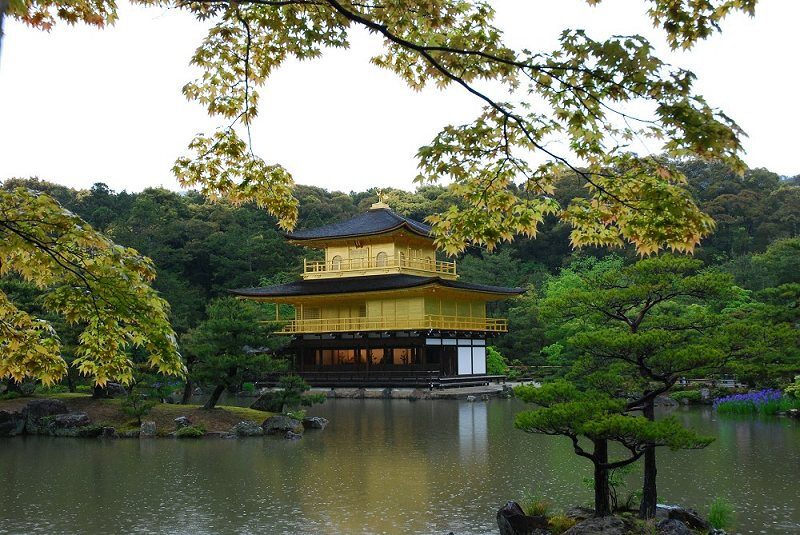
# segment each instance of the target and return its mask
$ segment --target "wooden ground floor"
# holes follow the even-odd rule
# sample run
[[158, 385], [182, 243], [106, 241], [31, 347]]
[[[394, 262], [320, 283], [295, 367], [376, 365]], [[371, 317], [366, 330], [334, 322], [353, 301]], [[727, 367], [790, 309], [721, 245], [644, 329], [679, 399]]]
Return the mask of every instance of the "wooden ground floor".
[[378, 333], [350, 333], [322, 335], [304, 335], [294, 337], [289, 347], [293, 362], [293, 371], [300, 373], [313, 385], [329, 384], [335, 382], [337, 377], [349, 384], [364, 384], [394, 386], [411, 383], [425, 384], [451, 378], [453, 383], [460, 383], [459, 378], [472, 380], [471, 385], [486, 375], [486, 333], [454, 332], [389, 332]]

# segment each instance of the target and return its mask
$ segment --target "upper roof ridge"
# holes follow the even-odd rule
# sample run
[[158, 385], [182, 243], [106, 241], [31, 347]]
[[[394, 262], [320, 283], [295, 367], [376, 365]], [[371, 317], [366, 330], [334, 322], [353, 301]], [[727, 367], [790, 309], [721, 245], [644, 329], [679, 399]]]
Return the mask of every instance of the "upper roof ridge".
[[313, 229], [307, 229], [286, 233], [287, 238], [295, 240], [305, 240], [346, 238], [380, 234], [394, 230], [402, 226], [407, 227], [409, 231], [426, 238], [432, 238], [431, 229], [429, 225], [401, 215], [395, 212], [387, 205], [379, 201], [373, 204], [369, 211], [346, 220], [333, 223]]

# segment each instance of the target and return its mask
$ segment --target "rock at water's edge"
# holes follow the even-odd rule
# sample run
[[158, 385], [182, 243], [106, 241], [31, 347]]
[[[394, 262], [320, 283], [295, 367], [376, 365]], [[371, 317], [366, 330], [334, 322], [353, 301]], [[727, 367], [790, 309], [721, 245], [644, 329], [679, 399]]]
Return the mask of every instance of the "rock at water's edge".
[[497, 511], [497, 523], [501, 535], [534, 535], [548, 533], [549, 525], [547, 519], [543, 516], [527, 516], [517, 502], [510, 501]]
[[140, 427], [139, 436], [141, 438], [151, 438], [155, 437], [157, 432], [156, 425], [155, 421], [143, 421]]
[[296, 440], [302, 438], [302, 434], [291, 432], [293, 431], [287, 431], [283, 438], [285, 438], [289, 440]]
[[53, 417], [52, 422], [53, 427], [57, 429], [69, 429], [88, 426], [91, 422], [91, 421], [87, 413], [69, 413], [67, 414], [61, 414]]
[[327, 426], [329, 422], [326, 418], [320, 417], [305, 417], [302, 421], [304, 428], [315, 429], [323, 430]]
[[24, 412], [16, 412], [0, 411], [0, 437], [10, 437], [19, 435], [25, 432], [26, 418]]
[[708, 531], [711, 527], [709, 522], [700, 516], [698, 512], [694, 510], [677, 506], [662, 505], [658, 505], [656, 511], [656, 518], [661, 519], [671, 519], [678, 520], [686, 525], [690, 529], [702, 531]]
[[30, 434], [37, 434], [41, 432], [47, 432], [47, 422], [40, 422], [40, 420], [45, 419], [61, 414], [66, 414], [68, 411], [64, 402], [56, 399], [40, 399], [29, 402], [23, 412], [26, 416], [25, 431]]
[[245, 437], [261, 436], [264, 434], [264, 430], [257, 422], [251, 421], [242, 421], [231, 428], [230, 433], [236, 436]]
[[659, 533], [665, 535], [692, 535], [692, 531], [681, 521], [674, 519], [665, 519], [658, 522], [657, 527]]
[[265, 434], [282, 434], [290, 431], [296, 434], [302, 434], [304, 429], [302, 424], [300, 421], [290, 417], [282, 415], [277, 415], [267, 418], [261, 425]]

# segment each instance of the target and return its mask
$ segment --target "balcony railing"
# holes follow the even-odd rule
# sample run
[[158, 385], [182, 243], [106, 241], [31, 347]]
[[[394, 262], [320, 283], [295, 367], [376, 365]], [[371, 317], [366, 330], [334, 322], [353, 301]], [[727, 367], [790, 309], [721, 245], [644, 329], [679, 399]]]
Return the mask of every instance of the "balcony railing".
[[456, 316], [426, 315], [422, 317], [393, 318], [389, 319], [379, 318], [374, 319], [365, 317], [335, 318], [292, 320], [286, 323], [280, 332], [282, 334], [344, 332], [398, 330], [444, 330], [469, 331], [507, 332], [508, 325], [506, 319], [496, 318], [479, 318]]
[[375, 257], [353, 258], [330, 261], [309, 261], [304, 259], [304, 275], [356, 272], [374, 272], [379, 273], [384, 272], [388, 273], [401, 271], [404, 269], [428, 272], [437, 274], [456, 275], [456, 262], [408, 257], [398, 254], [392, 257], [387, 256], [381, 258]]

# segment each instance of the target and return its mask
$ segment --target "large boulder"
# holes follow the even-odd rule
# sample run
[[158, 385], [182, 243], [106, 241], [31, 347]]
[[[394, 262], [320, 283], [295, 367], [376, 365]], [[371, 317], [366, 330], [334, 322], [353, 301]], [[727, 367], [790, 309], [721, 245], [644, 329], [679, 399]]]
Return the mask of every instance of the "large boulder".
[[57, 399], [37, 399], [29, 402], [25, 409], [28, 419], [37, 420], [43, 417], [52, 416], [60, 414], [66, 414], [68, 410], [64, 402]]
[[9, 437], [23, 434], [25, 430], [26, 420], [24, 412], [18, 412], [0, 411], [0, 437]]
[[39, 399], [29, 402], [24, 410], [26, 416], [25, 431], [30, 434], [47, 433], [50, 422], [48, 420], [57, 415], [68, 413], [67, 407], [63, 401], [55, 399]]
[[40, 419], [40, 425], [46, 422], [46, 431], [49, 435], [68, 437], [98, 437], [102, 432], [102, 426], [93, 426], [89, 417], [86, 413], [69, 413], [67, 414], [61, 414]]
[[630, 523], [618, 517], [612, 516], [607, 517], [589, 518], [577, 524], [565, 532], [564, 535], [594, 535], [598, 534], [609, 535], [626, 535], [633, 527]]
[[60, 414], [52, 417], [51, 423], [53, 428], [58, 429], [67, 429], [83, 427], [90, 425], [91, 421], [89, 417], [86, 413], [70, 413], [66, 414]]
[[326, 418], [320, 417], [305, 417], [302, 422], [304, 428], [309, 429], [318, 429], [320, 430], [325, 429], [329, 422]]
[[302, 424], [299, 420], [283, 415], [277, 415], [267, 418], [261, 425], [265, 434], [284, 434], [289, 431], [290, 431], [296, 434], [302, 434], [304, 429]]
[[678, 506], [658, 505], [656, 512], [656, 517], [660, 519], [671, 519], [680, 521], [692, 530], [707, 531], [711, 528], [710, 523], [706, 520], [696, 511], [691, 509]]
[[668, 535], [692, 535], [693, 532], [684, 523], [679, 520], [673, 519], [664, 519], [659, 521], [656, 526], [659, 534]]
[[235, 436], [244, 437], [262, 436], [264, 434], [264, 430], [257, 422], [251, 421], [242, 421], [231, 428], [230, 433]]
[[521, 507], [517, 502], [510, 501], [497, 511], [497, 523], [501, 535], [536, 535], [548, 533], [549, 525], [547, 519], [543, 516], [530, 516], [526, 515]]

